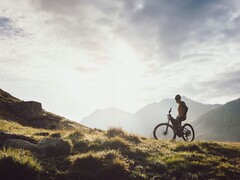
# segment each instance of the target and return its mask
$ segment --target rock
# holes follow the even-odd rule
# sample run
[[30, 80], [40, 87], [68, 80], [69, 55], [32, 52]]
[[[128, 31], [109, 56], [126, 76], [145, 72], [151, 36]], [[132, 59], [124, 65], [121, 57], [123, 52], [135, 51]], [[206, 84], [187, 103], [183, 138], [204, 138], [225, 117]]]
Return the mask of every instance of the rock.
[[42, 116], [42, 107], [41, 103], [33, 101], [26, 101], [28, 102], [23, 102], [9, 103], [9, 105], [11, 109], [14, 113], [15, 114], [21, 117], [26, 119], [30, 119], [40, 117]]
[[40, 151], [40, 150], [37, 146], [37, 145], [21, 139], [9, 139], [7, 140], [3, 143], [4, 148], [5, 147], [11, 147], [19, 149], [24, 149], [39, 153]]
[[22, 139], [22, 140], [30, 142], [36, 144], [37, 142], [36, 140], [29, 137], [28, 137], [21, 135], [14, 134], [2, 131], [0, 131], [0, 143], [2, 143], [7, 140], [10, 139]]
[[70, 143], [61, 139], [51, 138], [44, 138], [38, 142], [37, 147], [47, 156], [55, 156], [68, 155], [71, 151], [72, 147]]

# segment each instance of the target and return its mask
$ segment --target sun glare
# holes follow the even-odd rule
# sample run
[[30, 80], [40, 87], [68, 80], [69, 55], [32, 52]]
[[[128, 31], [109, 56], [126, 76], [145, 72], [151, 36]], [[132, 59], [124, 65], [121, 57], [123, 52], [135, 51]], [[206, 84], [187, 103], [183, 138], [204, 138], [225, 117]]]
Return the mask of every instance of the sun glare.
[[95, 85], [96, 89], [95, 93], [97, 97], [96, 97], [99, 101], [103, 103], [105, 107], [110, 106], [116, 106], [125, 109], [135, 110], [135, 104], [136, 100], [134, 100], [137, 92], [137, 90], [140, 85], [141, 80], [142, 76], [143, 68], [138, 59], [137, 55], [131, 47], [127, 44], [123, 42], [119, 42], [116, 46], [111, 49], [111, 55], [112, 61], [107, 65], [103, 69], [103, 70], [98, 73], [97, 78], [98, 80]]

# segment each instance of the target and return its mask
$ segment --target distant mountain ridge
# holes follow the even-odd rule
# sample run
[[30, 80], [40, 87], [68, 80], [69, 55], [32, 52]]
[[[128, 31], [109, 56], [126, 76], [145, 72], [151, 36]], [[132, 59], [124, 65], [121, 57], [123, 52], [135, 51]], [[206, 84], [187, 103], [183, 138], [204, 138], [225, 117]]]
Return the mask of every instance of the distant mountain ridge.
[[240, 141], [240, 97], [239, 99], [231, 101], [218, 108], [211, 111], [201, 116], [196, 120], [193, 123], [196, 133], [198, 139], [212, 140], [225, 141]]
[[[135, 113], [129, 113], [118, 108], [113, 107], [103, 110], [98, 110], [94, 112], [90, 115], [82, 120], [81, 123], [87, 126], [94, 128], [99, 128], [105, 130], [113, 126], [117, 127], [121, 127], [126, 130], [131, 132], [140, 134], [148, 136], [152, 136], [152, 131], [155, 126], [159, 123], [167, 121], [167, 115], [169, 108], [173, 108], [172, 115], [175, 117], [177, 113], [177, 109], [178, 105], [174, 99], [167, 98], [169, 99], [164, 99], [158, 103], [156, 102], [147, 105], [140, 109]], [[187, 121], [190, 122], [196, 119], [205, 113], [212, 110], [222, 105], [215, 105], [205, 104], [199, 103], [190, 99], [186, 97], [181, 97], [186, 103], [189, 108], [188, 119]]]
[[118, 126], [119, 127], [123, 127], [125, 130], [128, 126], [128, 123], [133, 115], [132, 114], [118, 108], [114, 107], [112, 107], [105, 109], [101, 109], [97, 110], [87, 117], [82, 120], [81, 123], [85, 125], [93, 128], [97, 128], [105, 130], [109, 128], [110, 127], [114, 127]]

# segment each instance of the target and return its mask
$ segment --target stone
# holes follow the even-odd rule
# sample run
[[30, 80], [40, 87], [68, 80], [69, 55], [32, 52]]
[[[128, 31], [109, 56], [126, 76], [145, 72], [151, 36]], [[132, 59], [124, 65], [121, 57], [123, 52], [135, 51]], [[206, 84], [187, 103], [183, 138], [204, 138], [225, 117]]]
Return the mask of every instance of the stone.
[[51, 138], [44, 138], [38, 142], [37, 147], [47, 156], [55, 156], [68, 155], [71, 151], [72, 147], [70, 143], [61, 139]]
[[3, 142], [5, 143], [1, 144], [5, 147], [12, 147], [18, 149], [22, 149], [29, 150], [33, 152], [39, 153], [40, 151], [40, 150], [37, 146], [37, 145], [21, 139], [9, 139]]
[[6, 132], [2, 131], [0, 131], [0, 143], [2, 143], [7, 140], [10, 139], [19, 139], [30, 142], [36, 144], [37, 142], [36, 140], [29, 137], [27, 137], [23, 135], [19, 135]]
[[42, 116], [42, 107], [41, 103], [32, 101], [27, 101], [29, 102], [23, 102], [9, 103], [9, 105], [14, 114], [15, 114], [23, 118], [29, 119], [38, 118]]

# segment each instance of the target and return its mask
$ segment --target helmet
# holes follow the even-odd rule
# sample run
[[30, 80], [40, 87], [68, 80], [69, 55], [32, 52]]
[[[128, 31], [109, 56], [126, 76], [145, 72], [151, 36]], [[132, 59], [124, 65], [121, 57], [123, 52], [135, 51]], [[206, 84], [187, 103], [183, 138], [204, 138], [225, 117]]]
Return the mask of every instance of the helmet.
[[179, 94], [175, 96], [175, 100], [181, 100], [181, 96]]

